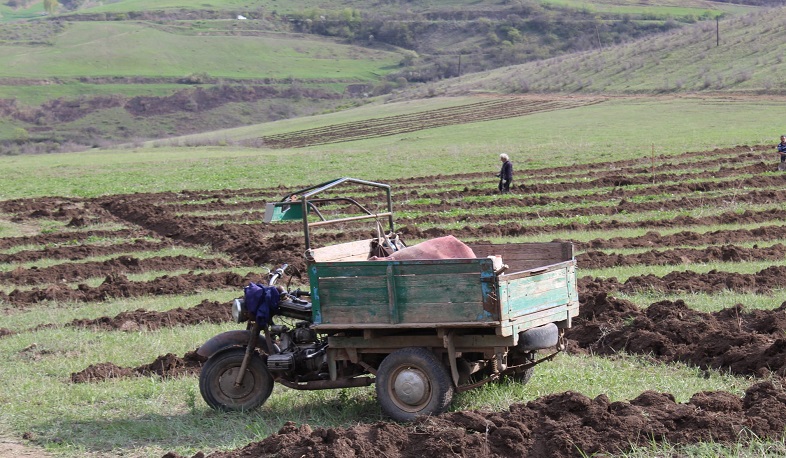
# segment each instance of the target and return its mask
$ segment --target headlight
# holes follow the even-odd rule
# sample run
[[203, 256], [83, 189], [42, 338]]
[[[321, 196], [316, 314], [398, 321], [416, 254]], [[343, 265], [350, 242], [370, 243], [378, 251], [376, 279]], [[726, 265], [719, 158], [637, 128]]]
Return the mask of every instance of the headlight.
[[238, 298], [234, 300], [232, 306], [232, 317], [235, 322], [240, 323], [248, 321], [248, 314], [245, 308], [244, 299]]

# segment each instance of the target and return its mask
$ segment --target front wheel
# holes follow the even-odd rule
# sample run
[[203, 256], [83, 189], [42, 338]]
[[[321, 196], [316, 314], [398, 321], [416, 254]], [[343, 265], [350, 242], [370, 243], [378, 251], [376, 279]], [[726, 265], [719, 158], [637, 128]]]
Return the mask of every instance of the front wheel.
[[395, 420], [402, 421], [410, 421], [421, 415], [435, 415], [445, 412], [452, 401], [454, 390], [451, 378], [446, 368], [432, 352], [425, 348], [417, 347], [408, 347], [396, 351], [388, 355], [382, 362], [377, 372], [376, 381], [376, 393], [383, 412]]
[[239, 411], [252, 410], [264, 404], [272, 392], [274, 383], [273, 378], [261, 358], [256, 354], [252, 355], [240, 385], [236, 385], [236, 381], [246, 350], [242, 348], [233, 348], [221, 352], [209, 358], [202, 368], [199, 380], [200, 393], [207, 404], [213, 409], [229, 411]]

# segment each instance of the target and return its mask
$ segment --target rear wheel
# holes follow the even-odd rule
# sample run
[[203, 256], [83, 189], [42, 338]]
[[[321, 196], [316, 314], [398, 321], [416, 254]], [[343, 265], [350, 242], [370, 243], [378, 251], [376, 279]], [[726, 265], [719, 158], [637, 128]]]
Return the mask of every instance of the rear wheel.
[[377, 372], [376, 383], [376, 391], [379, 402], [385, 414], [398, 421], [410, 421], [421, 415], [434, 415], [445, 412], [451, 403], [454, 392], [452, 380], [446, 368], [434, 354], [426, 348], [416, 347], [399, 349], [387, 356], [382, 362]]
[[[508, 366], [516, 366], [534, 362], [536, 357], [536, 352], [528, 352], [524, 353], [516, 351], [511, 351], [508, 355]], [[534, 373], [534, 366], [507, 376], [507, 378], [521, 384], [526, 384], [531, 378]]]
[[235, 383], [245, 354], [245, 348], [232, 348], [216, 354], [209, 358], [202, 368], [199, 381], [200, 393], [207, 404], [214, 409], [229, 411], [252, 410], [264, 404], [272, 392], [274, 383], [273, 378], [261, 358], [256, 354], [252, 355], [240, 385], [236, 387]]

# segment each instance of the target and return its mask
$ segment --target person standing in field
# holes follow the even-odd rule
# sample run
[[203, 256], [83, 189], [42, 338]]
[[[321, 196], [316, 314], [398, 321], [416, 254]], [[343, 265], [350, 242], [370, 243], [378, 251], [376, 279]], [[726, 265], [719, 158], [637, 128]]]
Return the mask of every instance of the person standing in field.
[[513, 166], [507, 154], [503, 153], [500, 156], [500, 161], [502, 162], [502, 166], [500, 172], [496, 176], [500, 179], [498, 187], [500, 193], [505, 193], [509, 192], [512, 181], [513, 173]]
[[779, 152], [780, 156], [780, 162], [782, 163], [786, 163], [786, 135], [781, 135], [780, 139], [780, 143], [777, 146], [777, 151]]

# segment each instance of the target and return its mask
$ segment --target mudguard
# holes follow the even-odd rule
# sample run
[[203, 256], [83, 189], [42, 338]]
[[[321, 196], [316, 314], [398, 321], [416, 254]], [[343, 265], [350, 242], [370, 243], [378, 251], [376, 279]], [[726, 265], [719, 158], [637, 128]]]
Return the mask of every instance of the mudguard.
[[[246, 347], [251, 337], [251, 332], [248, 330], [232, 330], [217, 335], [211, 338], [202, 345], [196, 351], [198, 355], [208, 358], [225, 349], [235, 347]], [[257, 347], [264, 353], [268, 353], [267, 348], [267, 344], [264, 336], [260, 336], [257, 343]]]

